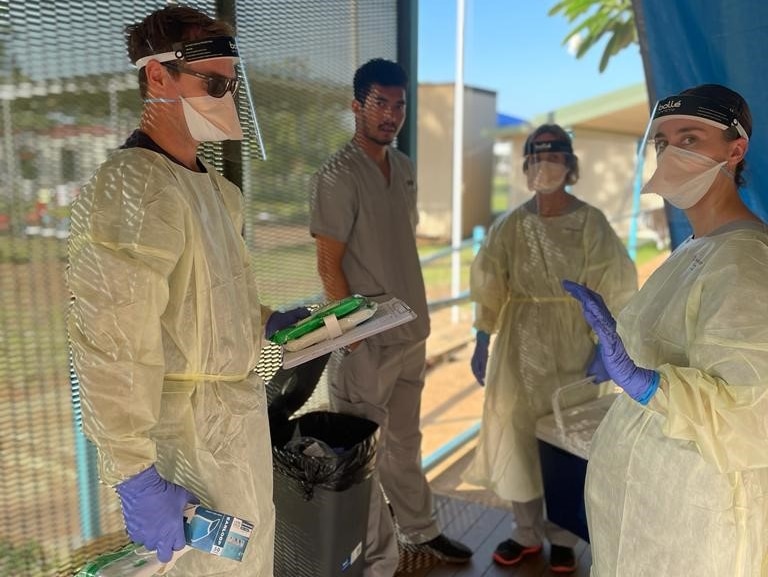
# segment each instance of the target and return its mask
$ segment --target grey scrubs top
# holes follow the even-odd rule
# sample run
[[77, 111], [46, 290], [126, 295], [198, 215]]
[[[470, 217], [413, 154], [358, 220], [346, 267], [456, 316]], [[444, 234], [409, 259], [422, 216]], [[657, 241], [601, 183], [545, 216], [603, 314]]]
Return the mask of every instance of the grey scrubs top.
[[361, 294], [382, 302], [394, 296], [408, 304], [419, 315], [415, 320], [368, 339], [377, 345], [389, 345], [423, 340], [429, 335], [429, 322], [423, 278], [416, 245], [415, 230], [418, 219], [416, 204], [416, 182], [413, 167], [408, 157], [393, 148], [389, 147], [390, 177], [389, 185], [375, 162], [351, 141], [327, 161], [311, 180], [310, 231], [314, 235], [322, 235], [346, 244], [346, 251], [342, 261], [342, 267], [352, 293]]

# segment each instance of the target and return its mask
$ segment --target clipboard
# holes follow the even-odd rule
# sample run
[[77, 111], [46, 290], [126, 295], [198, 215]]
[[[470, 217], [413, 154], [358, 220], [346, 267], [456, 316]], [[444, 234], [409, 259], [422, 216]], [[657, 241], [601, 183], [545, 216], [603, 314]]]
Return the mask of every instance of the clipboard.
[[404, 302], [395, 297], [382, 303], [378, 303], [377, 309], [372, 317], [348, 331], [338, 337], [317, 343], [301, 350], [292, 352], [283, 350], [283, 368], [288, 369], [371, 336], [396, 327], [411, 321], [417, 317], [416, 313]]

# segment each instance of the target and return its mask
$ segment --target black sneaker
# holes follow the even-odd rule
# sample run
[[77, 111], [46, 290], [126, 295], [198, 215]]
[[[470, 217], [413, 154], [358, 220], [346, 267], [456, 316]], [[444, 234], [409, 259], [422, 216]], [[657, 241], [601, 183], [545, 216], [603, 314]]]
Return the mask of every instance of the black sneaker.
[[442, 534], [433, 539], [422, 544], [422, 546], [442, 561], [450, 563], [465, 563], [469, 561], [473, 553], [467, 546]]
[[499, 544], [493, 554], [493, 560], [497, 563], [506, 566], [512, 566], [521, 562], [524, 557], [538, 554], [543, 549], [541, 545], [529, 547], [524, 546], [517, 542], [511, 539], [507, 539]]
[[575, 571], [577, 567], [574, 551], [572, 548], [552, 544], [550, 552], [550, 570], [556, 573], [571, 573]]

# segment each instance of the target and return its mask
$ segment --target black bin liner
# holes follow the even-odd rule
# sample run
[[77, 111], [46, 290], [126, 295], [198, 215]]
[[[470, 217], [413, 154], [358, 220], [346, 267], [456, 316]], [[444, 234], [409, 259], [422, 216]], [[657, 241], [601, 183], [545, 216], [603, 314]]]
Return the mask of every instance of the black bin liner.
[[[306, 403], [313, 393], [331, 356], [327, 354], [290, 369], [279, 369], [267, 383], [268, 411], [273, 450], [273, 465], [276, 472], [301, 484], [307, 500], [311, 499], [315, 486], [334, 491], [342, 491], [370, 477], [374, 469], [378, 427], [376, 423], [361, 417], [324, 411], [318, 411], [307, 413], [297, 418], [289, 418]], [[304, 450], [314, 443], [325, 449], [321, 455], [305, 454]]]
[[[316, 487], [342, 492], [354, 484], [360, 483], [372, 475], [375, 464], [375, 454], [378, 435], [378, 425], [370, 420], [350, 415], [321, 411], [314, 411], [288, 421], [279, 430], [273, 430], [273, 466], [276, 471], [300, 484], [304, 492], [304, 498], [310, 501]], [[303, 451], [316, 441], [332, 450], [320, 456], [308, 455]]]

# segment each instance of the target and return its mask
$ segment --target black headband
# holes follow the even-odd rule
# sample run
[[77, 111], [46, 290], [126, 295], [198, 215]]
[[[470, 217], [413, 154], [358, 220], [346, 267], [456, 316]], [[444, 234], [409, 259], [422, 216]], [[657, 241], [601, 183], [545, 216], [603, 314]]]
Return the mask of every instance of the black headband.
[[239, 58], [237, 46], [234, 38], [229, 36], [220, 36], [174, 44], [173, 49], [177, 58], [186, 62], [193, 62], [207, 59], [225, 57]]
[[548, 152], [554, 152], [573, 153], [571, 142], [563, 140], [548, 140], [550, 141], [527, 142], [524, 149], [523, 155], [526, 156], [533, 154]]
[[671, 96], [658, 101], [653, 114], [652, 123], [654, 127], [658, 126], [662, 120], [674, 116], [692, 117], [718, 125], [724, 128], [735, 127], [743, 136], [748, 137], [740, 119], [741, 111], [725, 105], [720, 101], [701, 96], [684, 94]]

